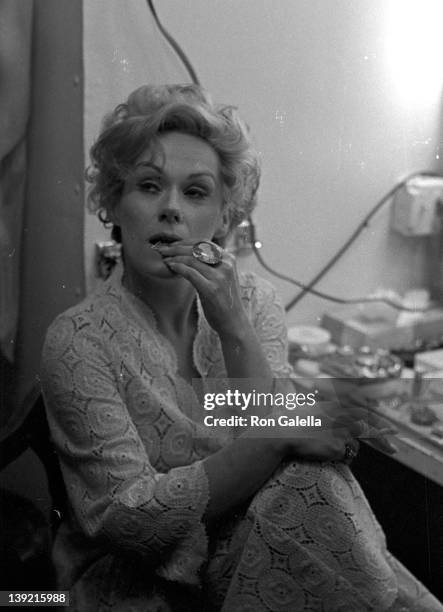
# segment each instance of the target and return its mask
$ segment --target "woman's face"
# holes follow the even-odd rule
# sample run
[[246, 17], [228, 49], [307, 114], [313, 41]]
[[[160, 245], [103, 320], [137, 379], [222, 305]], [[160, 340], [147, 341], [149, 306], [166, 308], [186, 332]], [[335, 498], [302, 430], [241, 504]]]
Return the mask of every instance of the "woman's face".
[[160, 255], [152, 246], [157, 243], [184, 240], [193, 243], [203, 240], [211, 240], [217, 232], [223, 232], [227, 226], [227, 215], [223, 212], [222, 185], [218, 155], [209, 144], [197, 137], [179, 132], [170, 132], [159, 137], [160, 146], [158, 151], [147, 148], [136, 162], [133, 174], [125, 183], [121, 199], [116, 206], [112, 216], [113, 222], [121, 228], [125, 265], [142, 277], [158, 277], [169, 278], [173, 276]]

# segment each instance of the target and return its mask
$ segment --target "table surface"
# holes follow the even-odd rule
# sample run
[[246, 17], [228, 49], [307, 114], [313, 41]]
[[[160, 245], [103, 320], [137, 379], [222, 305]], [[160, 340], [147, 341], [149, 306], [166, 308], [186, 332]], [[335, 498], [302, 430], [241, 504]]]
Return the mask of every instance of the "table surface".
[[[374, 393], [375, 385], [371, 383], [363, 387], [372, 394], [370, 398], [370, 409], [391, 422], [399, 432], [390, 439], [399, 450], [392, 457], [403, 464], [435, 482], [443, 487], [443, 438], [439, 438], [431, 433], [433, 427], [416, 425], [410, 420], [411, 402], [411, 382], [410, 373], [406, 373], [405, 379], [394, 381], [388, 381], [384, 384], [376, 383], [378, 393]], [[430, 407], [435, 412], [441, 423], [443, 423], [443, 394], [430, 394], [427, 390], [419, 400]], [[302, 385], [307, 384], [308, 379], [314, 386], [322, 380], [335, 379], [320, 371], [318, 378], [305, 378], [307, 373], [298, 371], [297, 364], [294, 364], [295, 373], [301, 376], [300, 381]], [[439, 381], [439, 385], [443, 388], [443, 381]], [[349, 379], [349, 385], [352, 386], [352, 379]], [[362, 385], [357, 386], [361, 389]]]
[[[404, 402], [394, 408], [388, 403], [382, 401], [374, 407], [374, 411], [391, 421], [398, 430], [398, 434], [393, 437], [392, 441], [397, 446], [398, 452], [392, 456], [397, 460], [437, 483], [443, 487], [443, 439], [439, 439], [431, 434], [432, 427], [414, 425], [410, 419], [410, 413], [409, 402]], [[443, 402], [439, 406], [440, 410], [435, 410], [439, 416], [443, 409]], [[434, 410], [438, 407], [434, 404], [429, 404]]]

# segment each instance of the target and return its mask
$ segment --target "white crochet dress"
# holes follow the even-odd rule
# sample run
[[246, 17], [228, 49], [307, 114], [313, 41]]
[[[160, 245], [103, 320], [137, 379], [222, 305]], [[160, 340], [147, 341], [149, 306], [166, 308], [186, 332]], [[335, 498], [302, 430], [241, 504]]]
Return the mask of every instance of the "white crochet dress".
[[[192, 387], [177, 374], [177, 354], [157, 328], [153, 312], [123, 287], [118, 267], [107, 281], [85, 301], [59, 316], [49, 328], [43, 354], [42, 381], [51, 432], [60, 458], [71, 510], [59, 529], [54, 552], [61, 588], [71, 591], [71, 609], [83, 612], [109, 610], [216, 610], [357, 612], [362, 611], [443, 611], [443, 607], [387, 552], [384, 536], [349, 468], [342, 464], [295, 462], [283, 464], [249, 504], [224, 520], [208, 535], [201, 520], [208, 501], [208, 485], [203, 459], [220, 448], [228, 440], [203, 437], [196, 416], [202, 413], [202, 405]], [[241, 277], [242, 298], [276, 378], [292, 376], [286, 357], [286, 332], [282, 308], [271, 286], [250, 273]], [[193, 350], [195, 367], [204, 380], [226, 376], [219, 338], [207, 323], [197, 299], [199, 323]]]

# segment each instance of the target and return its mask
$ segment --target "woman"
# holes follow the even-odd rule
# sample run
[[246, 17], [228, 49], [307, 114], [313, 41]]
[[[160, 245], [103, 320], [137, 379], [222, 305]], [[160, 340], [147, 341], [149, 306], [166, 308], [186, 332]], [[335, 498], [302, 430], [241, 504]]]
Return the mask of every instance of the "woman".
[[[253, 208], [260, 173], [245, 127], [232, 107], [216, 107], [197, 86], [141, 87], [105, 119], [103, 130], [91, 151], [91, 203], [103, 221], [113, 224], [113, 236], [122, 243], [123, 263], [93, 295], [57, 318], [48, 331], [43, 358], [43, 384], [50, 425], [62, 466], [71, 509], [56, 537], [55, 556], [61, 587], [70, 591], [72, 609], [95, 610], [442, 610], [441, 606], [386, 551], [384, 537], [344, 460], [355, 452], [358, 428], [355, 423], [305, 439], [283, 428], [272, 436], [254, 435], [249, 427], [210, 435], [202, 422], [202, 395], [225, 379], [260, 380], [260, 390], [274, 391], [275, 380], [291, 376], [286, 356], [286, 331], [281, 307], [272, 287], [250, 274], [238, 277], [233, 257], [221, 248], [233, 227]], [[392, 450], [375, 419], [368, 426], [384, 450]]]

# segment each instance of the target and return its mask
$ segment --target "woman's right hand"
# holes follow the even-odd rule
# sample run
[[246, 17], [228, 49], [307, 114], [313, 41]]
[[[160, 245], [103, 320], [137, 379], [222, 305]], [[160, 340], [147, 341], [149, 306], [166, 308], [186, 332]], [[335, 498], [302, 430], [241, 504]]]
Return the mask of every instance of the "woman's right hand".
[[[280, 424], [278, 416], [274, 416], [276, 423], [275, 427], [269, 428], [263, 428], [261, 434], [268, 439], [268, 444], [284, 458], [296, 456], [307, 460], [320, 461], [340, 461], [346, 459], [346, 448], [349, 444], [354, 451], [358, 451], [358, 439], [364, 439], [369, 441], [373, 447], [388, 454], [394, 454], [398, 449], [389, 441], [389, 437], [397, 432], [389, 422], [368, 409], [356, 405], [344, 407], [339, 401], [322, 401], [303, 412], [297, 411], [283, 413], [290, 419], [295, 419], [297, 414], [301, 419], [311, 415], [316, 419], [320, 419], [322, 426], [312, 426], [308, 427]], [[256, 430], [252, 435], [260, 436]]]

